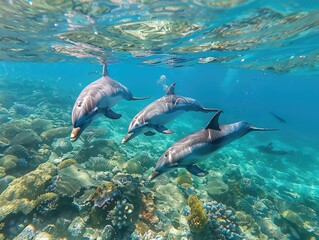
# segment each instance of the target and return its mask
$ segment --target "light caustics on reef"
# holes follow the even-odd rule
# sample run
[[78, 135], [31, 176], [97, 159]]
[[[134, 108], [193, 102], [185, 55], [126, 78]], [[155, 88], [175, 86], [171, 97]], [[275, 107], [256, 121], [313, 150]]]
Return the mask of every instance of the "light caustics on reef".
[[[177, 67], [219, 62], [231, 67], [274, 71], [279, 72], [288, 72], [298, 69], [315, 71], [318, 67], [318, 45], [309, 44], [309, 38], [313, 39], [318, 38], [318, 10], [297, 1], [293, 2], [262, 2], [249, 0], [193, 1], [133, 1], [73, 1], [69, 0], [39, 1], [12, 1], [8, 0], [1, 5], [0, 13], [1, 19], [0, 56], [2, 60], [15, 61], [42, 61], [42, 62], [83, 60], [96, 62], [96, 58], [101, 57], [120, 62], [133, 61], [139, 64], [159, 65]], [[266, 54], [270, 49], [272, 52], [271, 56]]]

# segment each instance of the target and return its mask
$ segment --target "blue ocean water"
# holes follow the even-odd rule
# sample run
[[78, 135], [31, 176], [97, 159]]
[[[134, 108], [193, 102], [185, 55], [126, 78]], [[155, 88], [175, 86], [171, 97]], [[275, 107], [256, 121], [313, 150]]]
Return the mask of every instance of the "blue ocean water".
[[[0, 239], [317, 239], [319, 235], [318, 138], [319, 134], [318, 35], [318, 4], [308, 1], [208, 1], [5, 1], [0, 8], [0, 125]], [[257, 127], [276, 128], [275, 132], [252, 132], [207, 156], [201, 156], [199, 166], [209, 173], [202, 178], [191, 174], [182, 167], [168, 171], [152, 181], [148, 180], [158, 161], [167, 149], [182, 138], [205, 127], [214, 114], [189, 111], [165, 125], [173, 134], [157, 133], [153, 136], [140, 135], [126, 144], [120, 144], [128, 129], [129, 123], [140, 110], [166, 94], [167, 88], [175, 82], [175, 94], [197, 99], [203, 106], [223, 110], [219, 120], [220, 124], [247, 121]], [[71, 113], [77, 98], [84, 88], [102, 76], [102, 62], [107, 62], [108, 76], [129, 88], [134, 96], [151, 98], [141, 101], [121, 101], [111, 109], [123, 115], [120, 119], [114, 120], [101, 116], [84, 131], [81, 138], [75, 142], [70, 141], [72, 126]]]

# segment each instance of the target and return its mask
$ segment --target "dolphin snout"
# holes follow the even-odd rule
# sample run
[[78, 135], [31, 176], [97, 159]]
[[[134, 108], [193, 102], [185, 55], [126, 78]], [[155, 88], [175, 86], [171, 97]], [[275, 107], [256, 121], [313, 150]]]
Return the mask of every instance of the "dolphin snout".
[[130, 140], [131, 140], [134, 134], [134, 132], [130, 132], [132, 133], [128, 133], [123, 139], [121, 143], [124, 144]]
[[157, 171], [155, 171], [150, 175], [149, 180], [150, 181], [151, 181], [160, 175], [161, 173]]
[[74, 130], [72, 130], [70, 138], [71, 142], [74, 142], [78, 139], [80, 131], [81, 131], [81, 128], [79, 127], [75, 128], [72, 129]]

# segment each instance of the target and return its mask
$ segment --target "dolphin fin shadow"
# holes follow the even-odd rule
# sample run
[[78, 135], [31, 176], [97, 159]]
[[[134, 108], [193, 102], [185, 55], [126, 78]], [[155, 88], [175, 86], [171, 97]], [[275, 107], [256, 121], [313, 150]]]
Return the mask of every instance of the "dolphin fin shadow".
[[152, 136], [156, 134], [156, 133], [152, 131], [148, 131], [143, 134], [146, 136]]
[[190, 173], [199, 177], [203, 177], [207, 175], [208, 173], [208, 172], [201, 169], [195, 164], [194, 164], [192, 165], [191, 165], [186, 168]]

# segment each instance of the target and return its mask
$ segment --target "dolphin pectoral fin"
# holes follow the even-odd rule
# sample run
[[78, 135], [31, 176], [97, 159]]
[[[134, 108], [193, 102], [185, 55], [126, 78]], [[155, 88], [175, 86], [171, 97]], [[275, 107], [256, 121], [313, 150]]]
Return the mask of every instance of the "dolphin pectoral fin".
[[146, 97], [137, 97], [131, 96], [133, 97], [129, 100], [144, 100], [150, 98], [150, 96]]
[[207, 175], [208, 173], [208, 172], [201, 169], [196, 165], [194, 164], [192, 165], [191, 165], [186, 168], [190, 173], [199, 177], [202, 177]]
[[152, 131], [148, 131], [143, 134], [146, 136], [152, 136], [156, 134], [156, 133]]
[[158, 126], [154, 129], [157, 131], [161, 133], [168, 134], [172, 134], [174, 131], [171, 130], [166, 128], [165, 126], [161, 125], [162, 126]]
[[108, 109], [104, 112], [104, 116], [108, 117], [107, 118], [114, 119], [118, 119], [123, 115], [121, 114], [116, 113], [110, 109]]
[[206, 108], [203, 107], [202, 110], [204, 112], [218, 112], [219, 110], [220, 109]]

